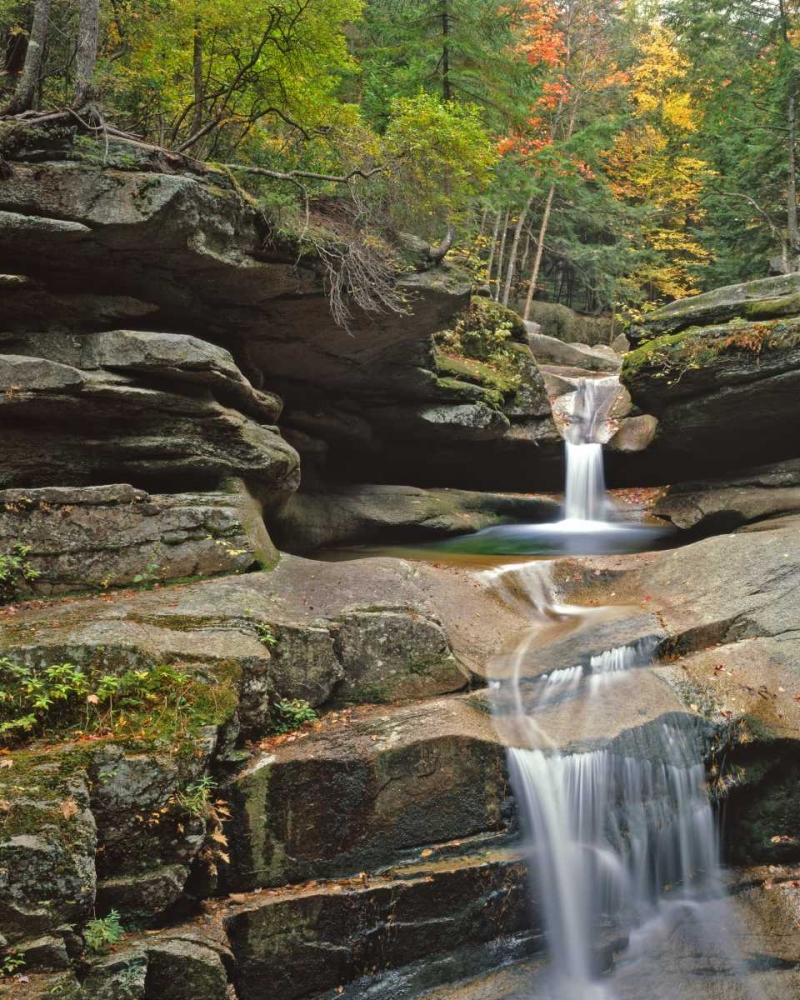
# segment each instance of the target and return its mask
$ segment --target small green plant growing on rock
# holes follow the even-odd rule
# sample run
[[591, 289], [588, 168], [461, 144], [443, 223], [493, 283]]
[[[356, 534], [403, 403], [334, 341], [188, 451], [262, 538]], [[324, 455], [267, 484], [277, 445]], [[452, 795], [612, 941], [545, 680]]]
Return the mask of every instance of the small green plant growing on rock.
[[176, 795], [176, 802], [190, 815], [196, 817], [206, 817], [211, 803], [211, 794], [217, 784], [210, 776], [205, 775], [196, 782], [188, 786]]
[[83, 938], [88, 948], [93, 952], [102, 953], [121, 941], [125, 932], [120, 922], [120, 915], [117, 911], [112, 909], [107, 916], [90, 921], [83, 930]]
[[29, 546], [22, 544], [16, 544], [10, 553], [0, 555], [0, 604], [12, 601], [32, 582], [36, 580], [40, 574], [31, 564], [27, 558], [31, 550]]
[[54, 664], [39, 671], [34, 671], [27, 666], [15, 664], [5, 657], [0, 659], [0, 738], [10, 739], [33, 731], [40, 727], [45, 720], [69, 715], [82, 701], [89, 691], [88, 679], [82, 669], [70, 663]]
[[278, 640], [274, 633], [272, 626], [268, 623], [260, 622], [256, 626], [256, 632], [259, 640], [265, 647], [272, 648], [277, 645]]
[[149, 590], [159, 581], [160, 558], [160, 544], [154, 548], [149, 561], [143, 572], [134, 576], [133, 583], [140, 586], [144, 589]]
[[307, 701], [300, 699], [293, 699], [285, 701], [277, 701], [272, 704], [273, 709], [270, 730], [271, 735], [280, 735], [296, 731], [306, 724], [317, 720], [318, 716], [316, 712]]
[[16, 950], [12, 949], [4, 953], [0, 961], [0, 976], [5, 977], [9, 977], [14, 975], [26, 965], [24, 954], [20, 954]]
[[464, 376], [481, 384], [498, 388], [505, 393], [513, 393], [521, 385], [522, 377], [519, 366], [519, 359], [512, 344], [521, 322], [512, 311], [496, 303], [476, 298], [459, 316], [452, 328], [436, 334], [435, 340], [440, 352], [452, 361], [459, 362], [464, 369]]
[[203, 725], [227, 717], [235, 702], [235, 690], [231, 684], [220, 687], [208, 683], [206, 679], [162, 665], [112, 674], [67, 663], [34, 669], [12, 662], [8, 657], [0, 657], [0, 743], [21, 743], [25, 738], [42, 734], [80, 736], [88, 733], [113, 735], [122, 734], [171, 738], [196, 730]]

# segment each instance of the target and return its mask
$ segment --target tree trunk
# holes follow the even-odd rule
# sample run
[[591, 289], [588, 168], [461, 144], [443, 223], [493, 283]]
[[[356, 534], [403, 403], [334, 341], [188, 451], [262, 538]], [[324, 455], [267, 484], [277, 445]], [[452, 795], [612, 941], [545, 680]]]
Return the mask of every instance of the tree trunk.
[[79, 24], [76, 57], [76, 86], [74, 104], [79, 109], [88, 106], [94, 98], [94, 75], [97, 61], [99, 25], [99, 0], [80, 0]]
[[551, 185], [546, 201], [530, 280], [523, 315], [524, 321], [529, 319], [532, 301], [537, 287], [544, 249], [544, 242], [548, 229], [555, 193], [555, 185]]
[[193, 70], [194, 100], [195, 104], [190, 135], [194, 136], [200, 132], [203, 126], [204, 108], [203, 104], [204, 98], [204, 64], [203, 37], [199, 17], [195, 17], [194, 30], [193, 57]]
[[455, 241], [456, 235], [456, 230], [454, 224], [448, 224], [446, 233], [443, 239], [436, 247], [432, 247], [430, 253], [430, 259], [435, 262], [441, 262], [452, 247]]
[[36, 0], [34, 9], [32, 25], [23, 67], [12, 99], [6, 111], [10, 114], [16, 114], [29, 110], [33, 107], [40, 76], [44, 49], [47, 40], [51, 0]]
[[500, 290], [502, 282], [503, 269], [505, 250], [507, 239], [510, 209], [506, 209], [502, 232], [502, 236], [498, 258], [497, 278], [494, 299], [499, 302], [500, 296]]
[[521, 212], [515, 229], [506, 276], [505, 286], [503, 296], [502, 304], [507, 307], [508, 305], [512, 286], [515, 273], [520, 241], [527, 216], [533, 202], [533, 194], [528, 199]]
[[796, 271], [800, 265], [800, 228], [798, 224], [797, 185], [797, 84], [793, 73], [789, 83], [788, 117], [789, 135], [789, 151], [787, 199], [788, 240], [791, 250], [791, 270]]
[[492, 271], [496, 250], [497, 242], [502, 214], [502, 210], [498, 210], [496, 215], [492, 237], [491, 248], [487, 268], [487, 273], [486, 277], [487, 283], [491, 284]]
[[444, 101], [450, 101], [452, 96], [452, 91], [450, 77], [450, 47], [449, 43], [451, 23], [450, 7], [449, 0], [442, 0], [442, 39], [443, 37], [441, 62], [442, 70], [442, 93]]
[[[798, 224], [797, 187], [797, 137], [798, 128], [797, 113], [797, 76], [792, 65], [789, 71], [787, 108], [788, 142], [787, 219], [788, 241], [791, 255], [790, 266], [792, 271], [800, 270], [800, 228]], [[780, 0], [779, 4], [780, 20], [784, 46], [789, 50], [789, 59], [793, 56], [790, 32], [791, 26], [785, 0]]]

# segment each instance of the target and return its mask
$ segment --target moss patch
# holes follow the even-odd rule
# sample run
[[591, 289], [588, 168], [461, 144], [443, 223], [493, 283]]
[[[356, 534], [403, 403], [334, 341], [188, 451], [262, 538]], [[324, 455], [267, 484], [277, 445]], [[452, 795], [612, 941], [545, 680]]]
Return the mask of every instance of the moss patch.
[[623, 383], [629, 386], [642, 376], [663, 379], [670, 385], [677, 381], [688, 371], [700, 369], [725, 356], [750, 356], [755, 360], [763, 355], [800, 346], [800, 319], [755, 323], [735, 320], [723, 326], [708, 328], [691, 328], [685, 331], [660, 337], [644, 344], [624, 357], [621, 376]]

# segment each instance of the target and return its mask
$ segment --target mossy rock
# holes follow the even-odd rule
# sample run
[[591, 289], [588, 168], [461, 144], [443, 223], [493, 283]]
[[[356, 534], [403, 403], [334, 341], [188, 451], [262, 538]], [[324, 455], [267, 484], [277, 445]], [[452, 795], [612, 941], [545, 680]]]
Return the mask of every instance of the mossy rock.
[[504, 374], [488, 363], [464, 356], [456, 356], [437, 349], [436, 356], [437, 369], [440, 374], [453, 380], [458, 380], [476, 385], [492, 390], [504, 396], [513, 394], [518, 388], [518, 379], [511, 375]]
[[649, 314], [638, 329], [631, 330], [633, 342], [640, 342], [645, 339], [679, 332], [693, 327], [724, 323], [737, 317], [749, 320], [767, 320], [800, 314], [800, 274], [790, 274], [740, 284], [722, 287], [706, 293], [673, 302]]
[[658, 413], [670, 399], [699, 394], [727, 383], [743, 382], [767, 377], [777, 371], [796, 367], [795, 353], [800, 347], [800, 318], [753, 323], [737, 320], [715, 327], [695, 327], [650, 341], [625, 355], [620, 380], [628, 388], [635, 403], [645, 410]]

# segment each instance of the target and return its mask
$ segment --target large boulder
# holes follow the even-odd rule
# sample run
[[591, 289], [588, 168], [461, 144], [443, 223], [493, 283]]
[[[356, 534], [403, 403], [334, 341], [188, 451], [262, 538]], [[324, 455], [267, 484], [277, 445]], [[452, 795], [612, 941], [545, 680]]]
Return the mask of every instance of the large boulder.
[[682, 480], [713, 472], [727, 472], [763, 462], [793, 458], [798, 454], [795, 442], [800, 426], [800, 407], [796, 404], [800, 387], [800, 318], [751, 323], [736, 320], [726, 325], [687, 330], [648, 342], [625, 357], [621, 378], [639, 409], [658, 418], [658, 430], [650, 453], [654, 467], [660, 464], [662, 481]]
[[658, 616], [663, 633], [655, 675], [707, 731], [706, 752], [711, 760], [712, 792], [727, 802], [729, 853], [738, 863], [800, 861], [800, 841], [796, 836], [798, 815], [788, 790], [793, 785], [800, 732], [800, 673], [800, 613], [796, 592], [800, 530], [798, 515], [760, 522], [725, 536], [712, 537], [671, 551], [616, 559], [597, 558], [578, 562], [563, 561], [558, 568], [558, 585], [564, 598], [592, 605], [636, 599]]
[[640, 327], [631, 330], [631, 338], [636, 342], [678, 332], [692, 327], [718, 325], [737, 317], [752, 321], [769, 320], [800, 314], [800, 274], [788, 274], [719, 288], [707, 293], [673, 302], [647, 315]]
[[393, 864], [428, 845], [507, 830], [505, 750], [497, 738], [489, 715], [469, 698], [439, 699], [398, 709], [362, 710], [343, 723], [336, 712], [306, 739], [274, 745], [268, 742], [224, 792], [235, 813], [230, 828], [232, 866], [226, 874], [226, 886], [239, 891], [321, 878], [347, 876]]
[[532, 352], [538, 363], [566, 367], [572, 367], [592, 372], [614, 373], [620, 370], [620, 358], [608, 347], [590, 347], [580, 344], [566, 343], [540, 333], [534, 333], [529, 336], [529, 344]]
[[407, 866], [383, 877], [354, 879], [350, 886], [333, 883], [242, 898], [241, 903], [225, 920], [237, 966], [235, 986], [240, 1000], [266, 1000], [279, 995], [284, 1000], [296, 1000], [342, 989], [347, 983], [377, 972], [385, 972], [467, 946], [472, 948], [531, 927], [525, 896], [525, 867], [513, 852], [498, 852], [430, 861]]
[[23, 547], [25, 572], [6, 582], [7, 596], [51, 595], [139, 583], [151, 585], [174, 579], [238, 572], [274, 565], [278, 558], [264, 527], [260, 507], [242, 484], [230, 480], [225, 491], [191, 494], [186, 493], [151, 495], [125, 484], [91, 487], [54, 487], [0, 490], [0, 553], [11, 554]]

